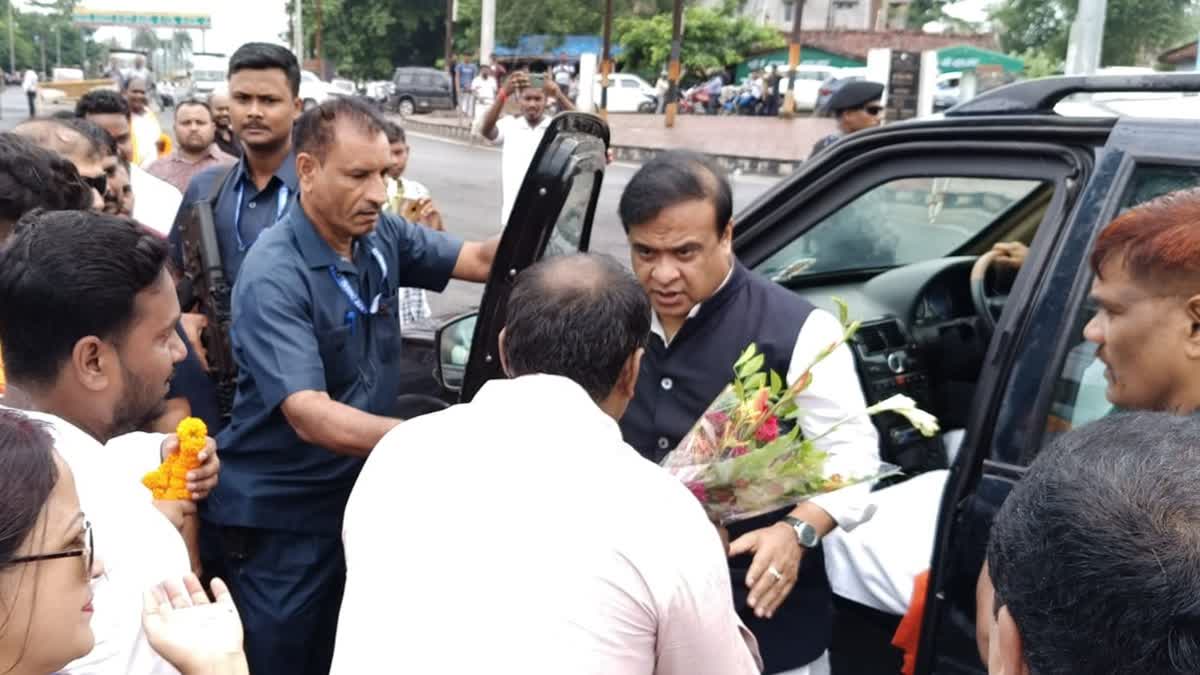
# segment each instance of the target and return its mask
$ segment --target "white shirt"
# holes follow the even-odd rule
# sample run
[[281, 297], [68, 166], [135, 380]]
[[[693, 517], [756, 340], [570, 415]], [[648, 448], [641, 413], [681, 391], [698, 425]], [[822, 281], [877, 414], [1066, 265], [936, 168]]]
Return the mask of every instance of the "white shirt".
[[619, 428], [574, 382], [558, 376], [534, 375], [488, 382], [471, 403], [407, 421], [385, 435], [368, 459], [348, 501], [343, 528], [347, 574], [331, 674], [340, 675], [375, 672], [612, 675], [736, 675], [760, 671], [753, 637], [740, 625], [733, 606], [727, 563], [716, 531], [693, 496], [676, 479], [642, 458], [622, 440]]
[[[812, 370], [812, 383], [795, 398], [800, 410], [798, 422], [805, 437], [816, 439], [848, 415], [864, 412], [866, 405], [849, 345], [843, 344]], [[819, 449], [832, 454], [825, 467], [826, 476], [836, 473], [846, 476], [863, 475], [876, 471], [880, 460], [878, 433], [868, 416], [859, 414], [813, 444]], [[796, 339], [786, 378], [788, 385], [795, 383], [804, 373], [815, 357], [832, 343], [842, 339], [844, 331], [836, 317], [824, 310], [814, 309], [802, 326]], [[850, 531], [873, 516], [875, 509], [868, 482], [811, 498], [811, 502], [826, 511], [843, 530]], [[658, 316], [653, 312], [650, 330], [669, 344]], [[703, 303], [697, 303], [687, 317], [695, 317]], [[733, 271], [733, 267], [717, 291], [728, 283]]]
[[163, 132], [156, 115], [148, 109], [140, 114], [131, 114], [131, 133], [135, 135], [136, 148], [141, 168], [146, 168], [158, 159], [157, 143]]
[[[178, 672], [151, 648], [142, 629], [142, 600], [144, 591], [168, 579], [180, 579], [190, 571], [189, 557], [184, 543], [177, 530], [153, 504], [150, 493], [140, 482], [141, 476], [129, 470], [130, 463], [108, 461], [112, 452], [87, 433], [60, 418], [43, 413], [25, 412], [27, 416], [47, 423], [55, 440], [55, 448], [73, 473], [82, 510], [93, 527], [96, 556], [104, 564], [105, 574], [93, 584], [95, 611], [91, 623], [97, 642], [89, 654], [71, 663], [61, 672], [73, 675], [166, 675]], [[146, 435], [147, 443], [156, 445], [162, 438], [158, 435]]]
[[169, 233], [183, 198], [182, 193], [171, 184], [150, 174], [144, 168], [130, 163], [130, 183], [134, 196], [133, 219], [165, 236]]
[[24, 92], [28, 93], [37, 91], [39, 78], [36, 72], [31, 69], [27, 69], [24, 74], [22, 82], [22, 88]]
[[501, 118], [496, 124], [497, 136], [491, 143], [504, 146], [501, 159], [502, 165], [502, 205], [501, 225], [506, 226], [516, 198], [538, 147], [551, 121], [550, 116], [544, 116], [537, 126], [531, 128], [524, 117], [518, 115]]
[[497, 94], [498, 88], [497, 81], [495, 77], [484, 78], [480, 75], [475, 77], [470, 86], [471, 91], [475, 98], [477, 106], [487, 107], [492, 105]]

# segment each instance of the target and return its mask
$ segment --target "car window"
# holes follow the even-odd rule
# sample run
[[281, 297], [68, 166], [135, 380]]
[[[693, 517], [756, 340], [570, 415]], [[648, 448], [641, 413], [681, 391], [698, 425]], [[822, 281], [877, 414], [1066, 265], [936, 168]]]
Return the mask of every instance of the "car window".
[[437, 77], [431, 74], [422, 74], [418, 76], [418, 84], [423, 88], [434, 88], [437, 83]]
[[871, 189], [812, 227], [755, 268], [777, 282], [811, 275], [905, 265], [950, 255], [991, 227], [1013, 208], [1031, 196], [1043, 183], [1039, 181], [1002, 178], [939, 177], [914, 177], [894, 180]]
[[[1098, 419], [1116, 411], [1106, 398], [1107, 385], [1104, 363], [1097, 357], [1095, 345], [1083, 339], [1084, 326], [1096, 315], [1096, 307], [1086, 298], [1071, 332], [1079, 342], [1069, 350], [1054, 387], [1051, 406], [1047, 416], [1043, 446], [1057, 434]], [[1125, 211], [1167, 193], [1200, 186], [1200, 167], [1158, 166], [1147, 166], [1139, 169], [1131, 179], [1121, 210]]]
[[412, 86], [415, 77], [410, 73], [403, 73], [396, 75], [395, 82], [397, 86], [405, 87]]
[[316, 75], [310, 72], [306, 71], [302, 71], [302, 81], [309, 82], [319, 82], [320, 80]]
[[629, 78], [623, 78], [621, 81], [621, 86], [624, 88], [638, 88], [639, 84], [636, 80]]

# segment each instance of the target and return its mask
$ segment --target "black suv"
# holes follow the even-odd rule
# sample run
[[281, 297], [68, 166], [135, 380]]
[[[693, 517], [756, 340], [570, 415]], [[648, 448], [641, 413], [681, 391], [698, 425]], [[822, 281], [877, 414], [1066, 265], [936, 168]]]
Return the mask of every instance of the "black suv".
[[[839, 296], [865, 324], [854, 346], [862, 386], [871, 402], [900, 391], [940, 418], [945, 438], [924, 439], [898, 418], [880, 421], [882, 455], [914, 474], [947, 466], [939, 511], [911, 516], [931, 547], [931, 570], [916, 673], [985, 673], [975, 642], [975, 591], [993, 515], [1041, 448], [1056, 434], [1109, 413], [1099, 362], [1081, 330], [1096, 310], [1086, 302], [1092, 277], [1087, 260], [1095, 235], [1120, 212], [1170, 191], [1200, 186], [1200, 130], [1193, 121], [1060, 116], [1055, 106], [1075, 93], [1134, 92], [1140, 97], [1200, 92], [1200, 74], [1037, 79], [996, 89], [948, 111], [943, 118], [893, 124], [846, 138], [775, 186], [738, 215], [733, 248], [743, 264], [823, 307]], [[592, 116], [569, 112], [555, 118], [521, 188], [478, 313], [454, 319], [428, 335], [406, 334], [406, 348], [426, 359], [424, 374], [435, 368], [446, 401], [469, 400], [486, 380], [502, 376], [496, 349], [507, 297], [514, 275], [543, 255], [586, 249], [604, 164], [607, 128]], [[896, 673], [900, 659], [886, 642], [900, 619], [840, 598], [831, 658], [835, 673]], [[991, 270], [994, 243], [1023, 241], [1030, 251], [1018, 274]], [[1163, 100], [1162, 107], [1200, 101], [1190, 97]]]
[[400, 67], [395, 70], [392, 81], [394, 90], [389, 101], [390, 108], [404, 116], [408, 116], [418, 112], [428, 112], [434, 110], [450, 110], [454, 108], [452, 93], [452, 83], [449, 74], [438, 69], [426, 67]]

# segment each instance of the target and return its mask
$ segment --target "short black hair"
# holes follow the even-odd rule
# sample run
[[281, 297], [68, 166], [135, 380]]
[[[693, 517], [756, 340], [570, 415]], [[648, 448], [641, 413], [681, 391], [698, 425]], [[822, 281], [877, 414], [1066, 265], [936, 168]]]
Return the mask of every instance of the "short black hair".
[[39, 386], [53, 383], [79, 340], [90, 335], [118, 343], [135, 319], [135, 300], [138, 293], [156, 284], [167, 262], [167, 242], [130, 219], [87, 211], [34, 211], [22, 218], [0, 252], [0, 342], [9, 381]]
[[92, 188], [82, 179], [73, 163], [58, 153], [41, 147], [27, 138], [4, 131], [0, 136], [0, 242], [4, 239], [6, 230], [28, 212], [36, 208], [60, 210], [86, 210], [93, 204]]
[[999, 609], [1006, 606], [1018, 628], [1026, 661], [1032, 674], [1068, 673], [1104, 675], [1134, 673], [1200, 673], [1200, 483], [1200, 418], [1144, 412], [1114, 415], [1060, 436], [1038, 457], [1001, 507], [992, 529], [987, 558]]
[[644, 291], [630, 272], [608, 255], [575, 254], [542, 260], [518, 275], [507, 303], [504, 349], [509, 375], [514, 376], [539, 373], [563, 376], [577, 383], [598, 403], [611, 393], [628, 358], [645, 345], [650, 329], [650, 303]]
[[102, 156], [114, 156], [120, 153], [115, 139], [104, 129], [95, 123], [79, 117], [71, 117], [63, 120], [64, 124], [78, 131], [90, 141], [97, 152]]
[[641, 167], [629, 181], [619, 201], [619, 214], [626, 233], [633, 227], [649, 222], [665, 209], [689, 201], [700, 199], [708, 200], [713, 204], [716, 214], [715, 226], [719, 235], [723, 233], [732, 216], [732, 191], [724, 170], [709, 157], [692, 151], [674, 150], [662, 153]]
[[387, 137], [389, 145], [400, 142], [407, 143], [404, 129], [398, 124], [390, 120], [386, 120], [384, 131]]
[[95, 114], [118, 114], [130, 119], [131, 111], [125, 98], [115, 91], [110, 89], [95, 89], [84, 94], [77, 103], [75, 109], [75, 116], [83, 118]]
[[230, 77], [242, 70], [259, 70], [278, 69], [283, 71], [288, 81], [293, 97], [298, 97], [300, 85], [300, 66], [295, 56], [290, 50], [278, 45], [260, 42], [251, 42], [242, 45], [235, 51], [230, 60], [228, 72]]
[[188, 106], [200, 107], [206, 110], [209, 114], [210, 118], [214, 116], [212, 108], [208, 102], [194, 98], [188, 98], [176, 104], [175, 108], [176, 113], [181, 109]]
[[362, 131], [370, 135], [385, 133], [388, 122], [373, 107], [356, 98], [339, 96], [331, 98], [303, 113], [298, 120], [293, 130], [296, 154], [306, 153], [316, 157], [323, 162], [328, 151], [335, 141], [335, 129], [338, 119], [345, 119]]

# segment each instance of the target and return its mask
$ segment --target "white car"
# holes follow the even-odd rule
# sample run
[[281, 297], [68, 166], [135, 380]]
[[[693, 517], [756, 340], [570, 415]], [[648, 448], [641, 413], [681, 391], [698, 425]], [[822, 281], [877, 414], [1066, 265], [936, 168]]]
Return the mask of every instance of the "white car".
[[305, 111], [322, 103], [337, 92], [332, 85], [323, 81], [314, 73], [304, 70], [301, 74], [299, 97], [303, 102]]
[[353, 81], [342, 78], [335, 78], [329, 82], [333, 94], [343, 96], [354, 96], [358, 94], [357, 87]]
[[[816, 109], [820, 95], [822, 84], [832, 77], [836, 77], [839, 73], [839, 69], [829, 66], [799, 64], [796, 69], [795, 76], [795, 91], [794, 95], [795, 109], [809, 111]], [[776, 66], [780, 79], [779, 93], [785, 96], [788, 86], [788, 69], [786, 65]]]
[[[655, 112], [658, 102], [656, 89], [637, 75], [624, 73], [609, 74], [609, 84], [607, 98], [607, 111], [612, 112]], [[600, 76], [597, 74], [593, 90], [593, 102], [598, 109], [601, 98]]]

